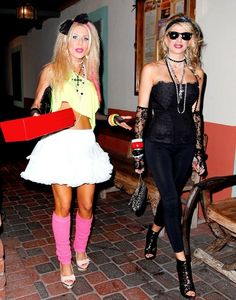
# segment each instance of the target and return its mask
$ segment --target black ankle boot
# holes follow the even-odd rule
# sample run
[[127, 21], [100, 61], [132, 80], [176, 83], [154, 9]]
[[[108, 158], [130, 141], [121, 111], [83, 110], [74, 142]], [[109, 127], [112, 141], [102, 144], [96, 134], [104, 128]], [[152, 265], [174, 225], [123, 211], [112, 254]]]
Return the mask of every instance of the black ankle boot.
[[[159, 233], [160, 232], [155, 232], [153, 231], [151, 226], [150, 225], [146, 236], [145, 258], [149, 260], [154, 259], [156, 257], [157, 247], [157, 240]], [[146, 256], [147, 254], [151, 254], [153, 256], [148, 257]]]
[[191, 265], [189, 260], [183, 261], [176, 259], [177, 263], [177, 270], [178, 274], [180, 291], [183, 297], [190, 299], [193, 299], [197, 296], [190, 296], [186, 294], [190, 291], [194, 291], [195, 293], [195, 288], [193, 283], [192, 276]]

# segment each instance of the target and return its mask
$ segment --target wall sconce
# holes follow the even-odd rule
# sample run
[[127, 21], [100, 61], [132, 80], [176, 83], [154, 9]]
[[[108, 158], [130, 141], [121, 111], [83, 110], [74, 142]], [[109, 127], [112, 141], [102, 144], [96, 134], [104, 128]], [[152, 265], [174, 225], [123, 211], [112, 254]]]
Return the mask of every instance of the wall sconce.
[[17, 2], [19, 3], [17, 7], [17, 18], [20, 19], [25, 20], [23, 19], [32, 20], [36, 20], [37, 18], [36, 10], [31, 1], [21, 1]]

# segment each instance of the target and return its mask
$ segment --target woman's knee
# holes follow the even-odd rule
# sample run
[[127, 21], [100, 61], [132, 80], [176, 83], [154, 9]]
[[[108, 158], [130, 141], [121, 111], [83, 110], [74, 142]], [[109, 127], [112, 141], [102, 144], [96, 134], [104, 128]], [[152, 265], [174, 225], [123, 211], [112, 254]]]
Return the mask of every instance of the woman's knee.
[[55, 212], [57, 216], [63, 217], [67, 217], [70, 213], [70, 205], [65, 205], [67, 206], [61, 205], [59, 206], [55, 205]]
[[80, 202], [78, 206], [79, 208], [80, 216], [83, 217], [88, 218], [89, 216], [89, 219], [92, 215], [92, 211], [93, 207], [92, 201], [87, 201], [85, 202]]
[[95, 185], [89, 184], [85, 185], [84, 185], [77, 188], [77, 198], [78, 206], [81, 217], [85, 217], [86, 218], [91, 217], [92, 213], [93, 203], [94, 195]]
[[52, 189], [54, 197], [55, 207], [55, 212], [58, 216], [65, 217], [69, 215], [70, 213], [71, 204], [72, 196], [72, 190], [71, 188], [64, 185], [60, 185], [54, 184], [56, 185], [52, 185]]

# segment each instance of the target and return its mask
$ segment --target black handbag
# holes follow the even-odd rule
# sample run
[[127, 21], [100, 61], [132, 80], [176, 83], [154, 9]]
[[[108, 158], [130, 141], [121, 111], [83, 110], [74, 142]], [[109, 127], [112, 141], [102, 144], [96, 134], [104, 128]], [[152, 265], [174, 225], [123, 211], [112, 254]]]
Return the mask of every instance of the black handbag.
[[147, 197], [147, 191], [148, 193], [147, 187], [144, 181], [143, 180], [141, 173], [139, 176], [139, 180], [138, 185], [131, 197], [131, 198], [128, 204], [132, 209], [134, 212], [138, 212], [139, 211], [143, 208], [146, 203]]

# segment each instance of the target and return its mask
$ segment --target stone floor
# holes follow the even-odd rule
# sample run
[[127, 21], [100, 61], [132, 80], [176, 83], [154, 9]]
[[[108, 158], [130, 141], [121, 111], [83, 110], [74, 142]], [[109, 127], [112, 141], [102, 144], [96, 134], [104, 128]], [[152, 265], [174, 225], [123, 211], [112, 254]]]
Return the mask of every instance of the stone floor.
[[[5, 152], [6, 159], [1, 162], [0, 169], [1, 183], [3, 198], [3, 208], [5, 215], [1, 236], [5, 251], [5, 267], [6, 283], [5, 290], [0, 290], [0, 299], [15, 299], [28, 300], [49, 299], [110, 300], [182, 299], [179, 293], [173, 253], [165, 234], [158, 242], [158, 254], [155, 260], [151, 261], [145, 260], [143, 254], [146, 228], [152, 220], [152, 214], [149, 205], [142, 216], [136, 216], [127, 205], [130, 196], [121, 191], [109, 193], [106, 199], [96, 198], [94, 209], [95, 220], [88, 248], [88, 256], [92, 259], [88, 270], [82, 273], [77, 271], [75, 266], [76, 283], [72, 290], [68, 291], [61, 284], [59, 280], [59, 273], [51, 227], [51, 217], [53, 209], [53, 200], [50, 189], [46, 187], [29, 183], [22, 180], [19, 175], [25, 166], [26, 161], [22, 155], [13, 155], [15, 149], [13, 144], [10, 152]], [[197, 293], [196, 299], [217, 300], [236, 299], [236, 284], [204, 264], [200, 265], [193, 265], [194, 280]], [[213, 237], [206, 224], [202, 224], [191, 231], [191, 249], [198, 247], [204, 248]], [[236, 250], [226, 246], [218, 255], [226, 261], [236, 258]], [[72, 213], [74, 222], [76, 205], [73, 205]]]

